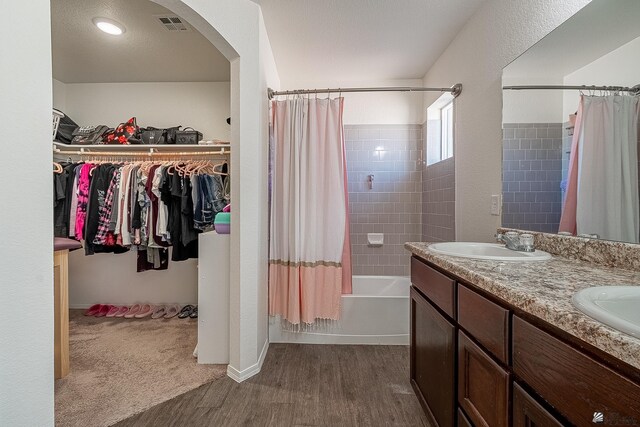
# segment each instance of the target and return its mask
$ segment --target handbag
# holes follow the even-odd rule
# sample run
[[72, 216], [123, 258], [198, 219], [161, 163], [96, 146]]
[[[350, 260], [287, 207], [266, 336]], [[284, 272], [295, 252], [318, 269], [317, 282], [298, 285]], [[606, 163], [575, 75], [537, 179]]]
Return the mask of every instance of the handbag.
[[60, 142], [66, 144], [70, 144], [73, 138], [73, 134], [78, 127], [78, 126], [70, 117], [65, 114], [61, 117], [59, 122], [55, 139]]
[[140, 140], [136, 138], [140, 130], [136, 122], [136, 118], [133, 117], [125, 123], [121, 123], [116, 129], [106, 132], [103, 137], [103, 144], [139, 144]]
[[168, 144], [176, 144], [176, 133], [180, 130], [181, 126], [174, 126], [176, 127], [172, 127], [164, 129], [165, 133], [164, 135], [165, 137], [165, 143]]
[[101, 142], [103, 134], [110, 129], [105, 125], [98, 125], [96, 126], [85, 126], [77, 128], [73, 133], [73, 137], [70, 144], [77, 145], [90, 145], [102, 143]]
[[140, 128], [140, 139], [143, 144], [165, 144], [165, 130], [152, 127], [148, 127], [146, 128]]
[[201, 132], [197, 131], [190, 127], [188, 127], [183, 130], [176, 131], [176, 144], [184, 145], [191, 144], [193, 145], [198, 143], [203, 137]]

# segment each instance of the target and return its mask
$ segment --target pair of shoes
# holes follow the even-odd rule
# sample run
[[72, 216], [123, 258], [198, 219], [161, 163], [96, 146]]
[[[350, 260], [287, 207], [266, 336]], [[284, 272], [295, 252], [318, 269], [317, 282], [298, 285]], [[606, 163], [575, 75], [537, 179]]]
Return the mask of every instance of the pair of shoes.
[[84, 315], [87, 316], [99, 317], [103, 317], [107, 316], [107, 315], [114, 306], [113, 305], [105, 304], [95, 304], [85, 311]]
[[179, 313], [180, 309], [180, 305], [176, 304], [172, 304], [168, 305], [162, 305], [156, 306], [155, 310], [151, 316], [152, 319], [157, 319], [162, 318], [169, 319], [175, 317]]
[[135, 304], [129, 307], [127, 312], [122, 316], [128, 319], [135, 318], [139, 319], [151, 316], [155, 309], [155, 306], [150, 304]]
[[198, 310], [197, 306], [192, 305], [188, 305], [184, 307], [183, 307], [181, 311], [178, 315], [178, 319], [179, 318], [183, 319], [188, 317], [194, 319], [198, 317]]

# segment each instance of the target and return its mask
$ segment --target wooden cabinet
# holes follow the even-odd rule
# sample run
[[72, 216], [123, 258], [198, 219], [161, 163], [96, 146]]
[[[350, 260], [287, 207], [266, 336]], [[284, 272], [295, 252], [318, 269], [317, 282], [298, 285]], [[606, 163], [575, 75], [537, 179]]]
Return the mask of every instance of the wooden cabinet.
[[514, 381], [513, 386], [513, 427], [562, 427], [561, 423], [545, 409], [538, 402], [516, 383]]
[[529, 385], [572, 424], [581, 425], [590, 425], [596, 412], [602, 413], [605, 425], [640, 425], [640, 386], [581, 352], [515, 315], [513, 321], [513, 369], [516, 375]]
[[467, 336], [463, 332], [459, 332], [458, 341], [458, 402], [475, 426], [500, 427], [506, 427], [509, 419], [508, 408], [510, 384], [510, 374], [494, 361]]
[[456, 408], [455, 403], [455, 327], [443, 316], [418, 292], [411, 288], [411, 383], [428, 415], [439, 426], [453, 426]]
[[[411, 274], [411, 383], [433, 424], [443, 427], [508, 427], [554, 427], [568, 425], [584, 426], [601, 424], [609, 426], [640, 425], [640, 373], [627, 366], [623, 371], [619, 363], [606, 358], [543, 321], [527, 315], [467, 282], [445, 274], [428, 263], [413, 256]], [[602, 422], [593, 421], [601, 415]]]

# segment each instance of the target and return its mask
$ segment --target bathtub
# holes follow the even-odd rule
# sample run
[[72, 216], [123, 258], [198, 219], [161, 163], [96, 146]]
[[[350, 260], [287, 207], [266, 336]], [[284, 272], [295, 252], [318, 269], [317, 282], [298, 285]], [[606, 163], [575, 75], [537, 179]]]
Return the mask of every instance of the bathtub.
[[353, 276], [353, 294], [342, 296], [342, 312], [341, 319], [328, 325], [321, 325], [316, 328], [306, 328], [301, 332], [291, 332], [283, 329], [280, 319], [271, 317], [269, 323], [269, 338], [272, 343], [335, 344], [367, 344], [390, 345], [409, 345], [409, 293], [410, 281], [409, 277], [391, 276]]

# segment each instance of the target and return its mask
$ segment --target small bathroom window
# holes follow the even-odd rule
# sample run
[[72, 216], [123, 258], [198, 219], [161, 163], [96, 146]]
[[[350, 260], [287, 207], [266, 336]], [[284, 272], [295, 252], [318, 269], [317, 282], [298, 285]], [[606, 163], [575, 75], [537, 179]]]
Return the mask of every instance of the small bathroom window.
[[427, 110], [426, 148], [427, 158], [427, 166], [449, 158], [453, 156], [454, 132], [454, 106], [453, 102], [454, 98], [451, 94], [447, 93], [439, 97]]

